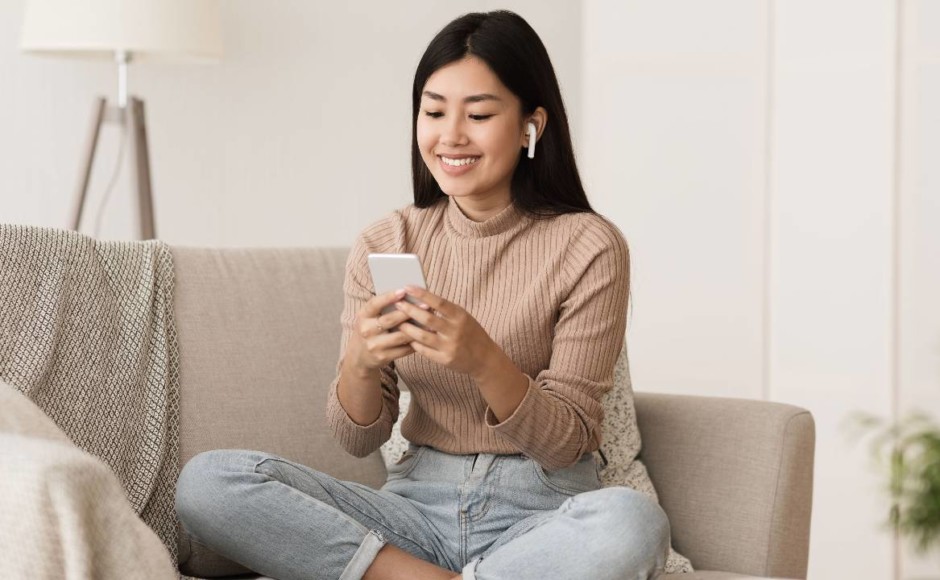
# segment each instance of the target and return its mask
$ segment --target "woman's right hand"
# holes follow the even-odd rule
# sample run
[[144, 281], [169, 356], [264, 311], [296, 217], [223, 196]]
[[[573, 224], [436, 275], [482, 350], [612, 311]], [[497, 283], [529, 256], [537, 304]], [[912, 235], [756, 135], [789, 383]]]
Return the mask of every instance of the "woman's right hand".
[[377, 370], [394, 360], [415, 352], [410, 345], [412, 338], [399, 330], [389, 331], [410, 318], [407, 314], [397, 309], [386, 314], [381, 314], [382, 309], [404, 298], [406, 292], [402, 290], [375, 296], [365, 303], [357, 314], [353, 332], [350, 336], [346, 354], [357, 368], [366, 371]]

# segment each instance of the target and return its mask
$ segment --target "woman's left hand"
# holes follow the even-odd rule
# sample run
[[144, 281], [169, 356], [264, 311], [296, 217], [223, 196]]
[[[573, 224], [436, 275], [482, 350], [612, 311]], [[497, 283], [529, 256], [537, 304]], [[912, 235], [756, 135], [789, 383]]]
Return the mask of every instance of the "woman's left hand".
[[500, 348], [491, 338], [478, 322], [463, 308], [440, 297], [422, 288], [406, 286], [407, 293], [433, 309], [434, 313], [403, 300], [397, 302], [396, 307], [424, 326], [425, 331], [409, 322], [402, 322], [397, 328], [415, 340], [410, 344], [414, 351], [456, 372], [474, 375], [482, 372], [484, 366]]

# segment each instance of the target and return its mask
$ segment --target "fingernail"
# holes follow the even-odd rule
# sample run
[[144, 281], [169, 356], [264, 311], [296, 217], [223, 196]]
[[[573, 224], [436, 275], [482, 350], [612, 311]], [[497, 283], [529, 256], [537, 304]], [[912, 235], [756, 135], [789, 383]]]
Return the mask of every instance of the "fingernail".
[[420, 308], [427, 310], [431, 307], [430, 306], [422, 303], [421, 305], [420, 303]]
[[405, 289], [398, 289], [395, 293], [395, 294], [397, 297], [401, 297], [405, 295], [406, 291]]

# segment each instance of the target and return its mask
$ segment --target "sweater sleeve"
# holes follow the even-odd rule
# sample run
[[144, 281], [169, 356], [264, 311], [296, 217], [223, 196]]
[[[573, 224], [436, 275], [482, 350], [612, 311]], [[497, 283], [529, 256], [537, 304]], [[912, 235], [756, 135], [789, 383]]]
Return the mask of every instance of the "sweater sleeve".
[[371, 425], [360, 425], [352, 420], [338, 399], [337, 392], [344, 355], [350, 334], [355, 331], [354, 326], [357, 313], [365, 303], [375, 295], [368, 267], [367, 255], [371, 251], [361, 234], [352, 247], [347, 261], [344, 283], [344, 305], [341, 317], [342, 334], [340, 344], [340, 356], [337, 365], [336, 376], [330, 385], [326, 410], [327, 419], [335, 438], [346, 451], [357, 457], [365, 457], [377, 449], [390, 438], [392, 427], [399, 414], [399, 396], [398, 379], [394, 361], [380, 369], [382, 407], [379, 417]]
[[549, 367], [529, 379], [529, 388], [513, 414], [500, 423], [488, 406], [485, 417], [486, 424], [547, 470], [556, 470], [575, 464], [584, 452], [596, 450], [601, 444], [603, 418], [602, 397], [612, 388], [615, 362], [624, 344], [630, 279], [630, 263], [628, 246], [616, 226], [607, 223], [606, 227], [588, 227], [572, 238], [580, 241], [570, 247], [565, 262], [565, 277], [572, 282], [570, 293], [560, 306], [554, 333]]

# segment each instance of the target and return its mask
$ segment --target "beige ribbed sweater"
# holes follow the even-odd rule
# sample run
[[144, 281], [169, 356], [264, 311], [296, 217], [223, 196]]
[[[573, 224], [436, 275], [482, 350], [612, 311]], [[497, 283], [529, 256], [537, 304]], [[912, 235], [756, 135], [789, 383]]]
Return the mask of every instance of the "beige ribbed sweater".
[[381, 370], [384, 401], [380, 417], [368, 427], [354, 423], [338, 400], [336, 392], [342, 360], [337, 364], [337, 377], [330, 387], [326, 416], [337, 440], [350, 453], [361, 458], [379, 448], [389, 437], [398, 413], [398, 375], [411, 391], [412, 403], [400, 429], [407, 440], [453, 454], [480, 453], [525, 454], [550, 471], [574, 464], [584, 452], [596, 450], [601, 444], [603, 413], [600, 399], [612, 386], [615, 361], [624, 343], [629, 285], [629, 251], [620, 229], [604, 218], [590, 213], [566, 214], [544, 220], [528, 218], [511, 205], [483, 222], [472, 221], [449, 196], [425, 210], [410, 205], [367, 227], [354, 242], [346, 267], [344, 309], [342, 315], [341, 359], [358, 310], [375, 294], [367, 261], [368, 253], [414, 253], [420, 257], [429, 291], [466, 309], [529, 379], [529, 390], [513, 414], [500, 424], [469, 376], [457, 373], [416, 353], [398, 359]]

